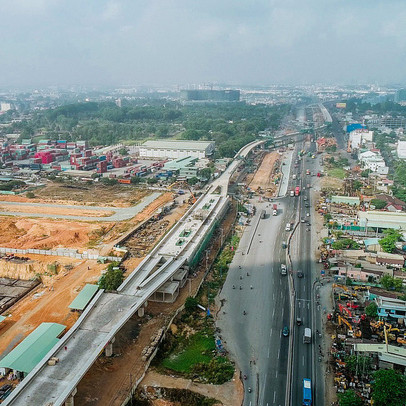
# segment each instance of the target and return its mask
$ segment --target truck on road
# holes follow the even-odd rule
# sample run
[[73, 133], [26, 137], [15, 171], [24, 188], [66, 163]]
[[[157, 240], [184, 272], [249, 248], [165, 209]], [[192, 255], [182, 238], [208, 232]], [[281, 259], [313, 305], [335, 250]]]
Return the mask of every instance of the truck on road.
[[305, 328], [304, 333], [303, 339], [303, 343], [311, 343], [311, 329], [309, 328]]
[[295, 196], [299, 196], [300, 194], [300, 187], [298, 186], [296, 186], [295, 191]]
[[266, 217], [266, 212], [267, 211], [263, 210], [261, 212], [261, 219], [265, 219]]
[[304, 378], [303, 381], [303, 399], [302, 404], [305, 406], [311, 406], [312, 404], [312, 395], [311, 384], [311, 380], [307, 378]]
[[278, 212], [278, 209], [277, 204], [273, 204], [273, 216], [277, 216]]

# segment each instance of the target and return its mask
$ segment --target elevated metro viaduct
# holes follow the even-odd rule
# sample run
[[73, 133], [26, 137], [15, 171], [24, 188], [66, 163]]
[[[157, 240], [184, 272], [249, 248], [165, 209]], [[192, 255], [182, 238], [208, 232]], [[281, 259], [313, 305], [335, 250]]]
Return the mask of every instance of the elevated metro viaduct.
[[[108, 356], [113, 355], [113, 344], [117, 333], [135, 313], [143, 317], [145, 307], [157, 291], [168, 283], [182, 284], [182, 280], [176, 280], [176, 275], [187, 275], [189, 269], [197, 263], [217, 224], [226, 212], [229, 203], [228, 184], [230, 177], [239, 164], [239, 157], [244, 158], [256, 147], [262, 145], [265, 141], [255, 141], [242, 148], [237, 154], [235, 159], [221, 176], [212, 183], [208, 189], [186, 213], [176, 225], [157, 245], [121, 285], [115, 293], [99, 291], [74, 325], [16, 388], [5, 401], [4, 405], [48, 405], [57, 406], [62, 405], [73, 406], [78, 383], [103, 351]], [[54, 365], [48, 365], [48, 360], [53, 357], [59, 358], [59, 362]]]

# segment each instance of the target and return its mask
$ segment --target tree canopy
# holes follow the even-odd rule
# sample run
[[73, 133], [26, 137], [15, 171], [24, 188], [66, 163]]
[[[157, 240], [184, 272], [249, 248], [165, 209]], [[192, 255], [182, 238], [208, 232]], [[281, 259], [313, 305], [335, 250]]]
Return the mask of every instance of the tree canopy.
[[391, 252], [395, 251], [396, 247], [395, 243], [401, 240], [402, 236], [402, 234], [397, 230], [392, 229], [388, 229], [384, 231], [385, 237], [379, 240], [379, 243], [383, 250], [384, 251], [388, 253], [393, 253]]
[[392, 369], [386, 370], [381, 369], [374, 373], [374, 381], [372, 385], [373, 392], [372, 397], [375, 406], [404, 406], [406, 397], [406, 377]]

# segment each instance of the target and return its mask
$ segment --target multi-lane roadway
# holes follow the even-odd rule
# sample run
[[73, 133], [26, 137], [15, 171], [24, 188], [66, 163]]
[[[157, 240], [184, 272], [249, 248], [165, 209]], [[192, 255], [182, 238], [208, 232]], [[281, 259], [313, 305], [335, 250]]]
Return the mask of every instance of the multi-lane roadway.
[[[218, 322], [223, 338], [240, 368], [244, 385], [244, 405], [302, 405], [302, 378], [310, 378], [313, 382], [314, 404], [323, 405], [323, 387], [316, 387], [315, 377], [321, 375], [316, 370], [318, 359], [317, 353], [318, 343], [315, 332], [320, 324], [315, 314], [313, 289], [315, 272], [311, 240], [312, 228], [312, 196], [306, 185], [314, 183], [314, 174], [318, 169], [317, 159], [305, 157], [299, 162], [293, 162], [290, 169], [287, 193], [298, 185], [302, 191], [299, 197], [282, 197], [271, 202], [254, 201], [257, 211], [250, 224], [244, 231], [221, 295], [224, 304]], [[311, 328], [313, 333], [312, 344], [303, 344], [303, 334], [306, 327]], [[315, 150], [314, 145], [298, 145], [291, 159], [296, 160], [298, 151], [304, 148], [308, 151]], [[272, 216], [271, 204], [278, 203], [278, 216]], [[287, 264], [289, 275], [281, 275], [281, 264]], [[289, 337], [282, 335], [283, 327], [289, 327]], [[294, 231], [285, 231], [287, 222], [291, 224]], [[289, 242], [289, 250], [283, 249], [283, 242]], [[261, 210], [266, 210], [266, 218], [261, 218]], [[296, 325], [296, 318], [301, 318], [301, 326]], [[313, 176], [306, 175], [306, 168], [312, 172]], [[299, 277], [299, 271], [303, 273], [303, 277]], [[284, 166], [289, 169], [289, 162]], [[294, 173], [297, 179], [292, 179]]]

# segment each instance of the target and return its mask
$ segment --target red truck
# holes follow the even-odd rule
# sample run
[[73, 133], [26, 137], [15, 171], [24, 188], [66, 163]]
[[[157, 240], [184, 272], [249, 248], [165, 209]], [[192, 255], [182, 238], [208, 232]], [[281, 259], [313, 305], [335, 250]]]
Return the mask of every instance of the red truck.
[[278, 209], [277, 204], [274, 203], [273, 206], [273, 216], [276, 216], [278, 213]]
[[295, 189], [295, 196], [299, 196], [300, 194], [300, 189], [298, 185]]

